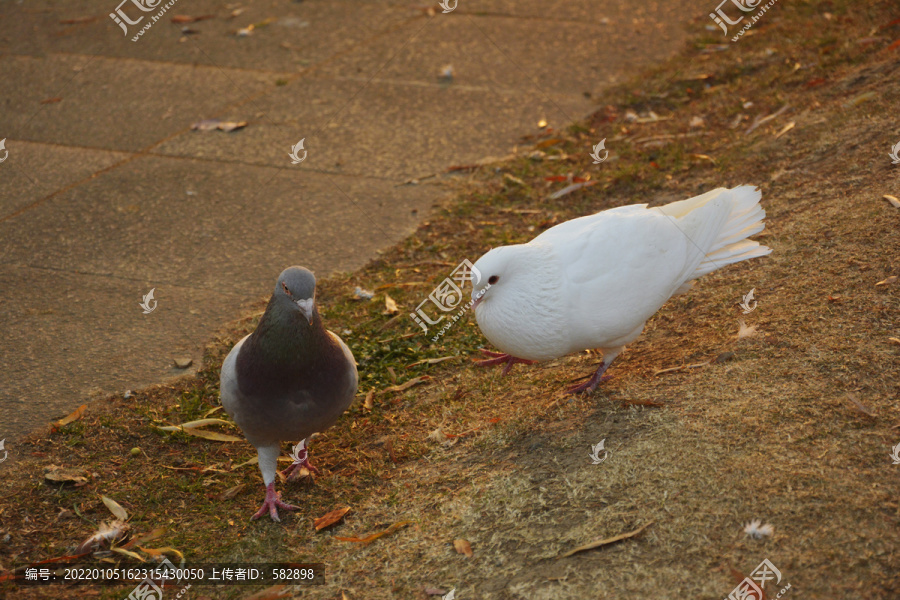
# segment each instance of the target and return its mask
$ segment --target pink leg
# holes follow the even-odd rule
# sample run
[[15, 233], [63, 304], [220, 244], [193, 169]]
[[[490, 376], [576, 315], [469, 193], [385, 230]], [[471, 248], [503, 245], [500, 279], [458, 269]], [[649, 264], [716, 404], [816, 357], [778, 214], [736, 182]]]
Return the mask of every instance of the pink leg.
[[297, 510], [299, 507], [284, 503], [280, 499], [280, 493], [275, 493], [275, 485], [273, 481], [266, 488], [266, 498], [261, 508], [250, 519], [255, 520], [268, 513], [275, 522], [280, 522], [277, 509], [280, 508], [286, 510]]
[[506, 363], [501, 374], [506, 376], [515, 363], [530, 364], [536, 363], [536, 361], [517, 358], [508, 354], [493, 352], [481, 347], [480, 351], [484, 354], [493, 358], [474, 362], [476, 366], [487, 367]]
[[585, 393], [590, 394], [594, 392], [600, 383], [611, 378], [609, 375], [604, 376], [605, 371], [608, 369], [611, 363], [604, 361], [590, 379], [586, 383], [574, 386], [566, 390], [565, 394], [572, 394]]

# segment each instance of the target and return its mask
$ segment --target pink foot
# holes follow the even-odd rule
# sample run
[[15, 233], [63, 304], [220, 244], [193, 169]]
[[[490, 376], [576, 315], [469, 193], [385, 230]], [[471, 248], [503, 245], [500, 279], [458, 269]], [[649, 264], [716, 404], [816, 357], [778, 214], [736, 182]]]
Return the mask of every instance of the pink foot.
[[280, 499], [280, 493], [275, 493], [275, 485], [273, 481], [266, 488], [266, 498], [261, 508], [250, 519], [255, 520], [267, 513], [275, 522], [280, 522], [277, 509], [280, 508], [286, 510], [297, 510], [299, 507], [284, 503]]
[[306, 438], [294, 446], [291, 456], [295, 461], [280, 473], [289, 481], [290, 477], [298, 473], [300, 468], [304, 467], [312, 473], [320, 474], [319, 470], [308, 462], [308, 452]]
[[505, 364], [501, 374], [505, 376], [509, 372], [513, 365], [517, 363], [528, 364], [532, 364], [537, 361], [522, 359], [503, 353], [492, 352], [481, 347], [480, 351], [484, 354], [493, 358], [474, 362], [476, 366], [486, 367]]
[[605, 371], [609, 368], [609, 364], [604, 361], [590, 379], [586, 383], [574, 386], [566, 390], [565, 394], [574, 394], [585, 393], [590, 394], [594, 392], [600, 383], [611, 378], [611, 376], [609, 375], [604, 376]]

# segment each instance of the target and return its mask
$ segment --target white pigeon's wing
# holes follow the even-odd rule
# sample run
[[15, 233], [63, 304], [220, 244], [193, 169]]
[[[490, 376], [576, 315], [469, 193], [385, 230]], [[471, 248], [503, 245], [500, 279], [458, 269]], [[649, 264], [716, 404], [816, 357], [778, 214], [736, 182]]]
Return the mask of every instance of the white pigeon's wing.
[[535, 238], [531, 243], [550, 245], [564, 275], [566, 289], [560, 291], [569, 319], [568, 325], [572, 351], [588, 348], [614, 348], [628, 343], [639, 334], [645, 321], [659, 309], [697, 267], [721, 226], [720, 210], [704, 206], [679, 219], [643, 205], [633, 205], [610, 210], [564, 223]]

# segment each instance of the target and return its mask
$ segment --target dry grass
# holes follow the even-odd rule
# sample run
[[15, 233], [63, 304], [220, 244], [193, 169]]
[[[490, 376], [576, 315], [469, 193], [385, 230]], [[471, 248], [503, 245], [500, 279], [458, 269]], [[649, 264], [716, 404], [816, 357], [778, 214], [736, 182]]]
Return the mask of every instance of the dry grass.
[[[314, 486], [290, 483], [280, 489], [305, 510], [279, 524], [246, 521], [263, 497], [257, 467], [230, 468], [254, 455], [249, 444], [220, 444], [154, 432], [150, 424], [194, 419], [217, 404], [217, 368], [231, 344], [253, 326], [256, 316], [237, 323], [212, 344], [198, 378], [91, 405], [85, 418], [55, 433], [36, 434], [0, 483], [0, 528], [12, 537], [0, 546], [2, 567], [65, 554], [92, 530], [78, 517], [56, 520], [59, 509], [76, 507], [89, 520], [107, 518], [98, 493], [110, 495], [130, 510], [134, 530], [169, 529], [158, 545], [174, 545], [193, 561], [313, 560], [327, 563], [327, 585], [296, 592], [305, 598], [425, 598], [425, 588], [457, 590], [457, 598], [515, 599], [723, 597], [764, 558], [770, 558], [793, 586], [786, 597], [893, 598], [900, 596], [898, 548], [900, 541], [900, 470], [887, 455], [900, 438], [900, 347], [887, 338], [900, 336], [900, 284], [874, 286], [899, 271], [897, 245], [900, 212], [880, 197], [900, 189], [900, 173], [886, 155], [898, 138], [899, 50], [887, 48], [900, 34], [897, 9], [886, 2], [780, 3], [743, 39], [725, 52], [710, 51], [719, 34], [701, 33], [683, 56], [607, 96], [593, 121], [532, 140], [562, 139], [544, 152], [569, 157], [558, 161], [521, 159], [477, 171], [461, 185], [460, 200], [443, 208], [411, 237], [360, 272], [323, 280], [319, 295], [327, 325], [345, 335], [361, 365], [361, 398], [368, 392], [426, 373], [434, 379], [402, 393], [378, 394], [371, 412], [358, 403], [312, 446], [312, 461], [325, 470]], [[692, 292], [669, 301], [609, 372], [615, 376], [592, 397], [569, 399], [559, 393], [566, 383], [588, 373], [599, 358], [585, 353], [538, 366], [517, 366], [508, 378], [467, 365], [482, 341], [471, 319], [457, 324], [437, 346], [427, 342], [407, 315], [462, 258], [476, 259], [488, 246], [523, 241], [557, 222], [608, 207], [648, 200], [660, 203], [743, 182], [761, 186], [773, 255], [706, 276]], [[55, 489], [41, 482], [40, 466], [53, 462], [97, 473], [82, 489]], [[565, 183], [545, 183], [545, 176], [589, 174], [601, 183], [551, 203], [544, 198]], [[368, 304], [350, 300], [355, 285], [387, 292], [405, 308], [398, 320], [382, 315], [383, 296]], [[566, 558], [558, 555], [585, 542], [629, 531], [654, 522], [636, 538]], [[414, 524], [364, 548], [332, 537], [373, 533], [405, 519]], [[316, 535], [310, 519], [347, 504], [353, 508], [341, 524]], [[743, 535], [743, 524], [756, 517], [775, 526], [774, 536], [757, 541]], [[615, 159], [593, 167], [585, 150], [604, 136]], [[249, 588], [195, 588], [188, 598], [247, 596]], [[687, 123], [702, 114], [705, 135], [664, 138], [660, 147], [637, 140], [696, 132]], [[627, 110], [673, 117], [651, 125], [625, 122]], [[759, 308], [745, 317], [736, 305], [748, 290], [756, 288]], [[753, 117], [774, 113], [786, 103], [793, 108], [745, 136]], [[731, 351], [730, 360], [656, 376], [660, 369], [704, 362]], [[609, 460], [593, 466], [587, 452], [605, 438]], [[437, 427], [459, 438], [447, 448], [427, 438]], [[222, 491], [243, 482], [251, 484], [233, 500], [216, 500]], [[475, 555], [469, 559], [452, 548], [458, 538], [469, 540]], [[740, 318], [758, 329], [753, 336], [737, 339]], [[422, 359], [453, 355], [459, 360], [407, 367]], [[83, 597], [85, 591], [54, 588], [54, 598]], [[123, 592], [98, 589], [87, 593], [119, 598]], [[39, 593], [15, 590], [15, 598], [40, 597]], [[796, 126], [778, 139], [774, 135], [792, 120]], [[525, 181], [524, 187], [503, 179], [505, 172]], [[213, 465], [220, 471], [171, 470]]]

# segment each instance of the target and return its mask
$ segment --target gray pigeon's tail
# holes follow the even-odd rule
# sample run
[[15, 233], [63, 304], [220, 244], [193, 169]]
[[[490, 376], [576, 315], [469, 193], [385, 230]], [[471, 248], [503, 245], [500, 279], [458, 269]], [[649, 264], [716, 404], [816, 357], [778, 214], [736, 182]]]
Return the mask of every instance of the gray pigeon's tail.
[[675, 293], [680, 293], [690, 288], [691, 281], [729, 264], [767, 255], [771, 253], [772, 249], [746, 238], [762, 231], [764, 227], [765, 212], [760, 205], [761, 192], [753, 186], [746, 185], [730, 189], [719, 188], [693, 198], [659, 207], [661, 211], [671, 217], [680, 219], [686, 217], [692, 212], [712, 202], [729, 207], [723, 223], [702, 259], [693, 272], [686, 277], [685, 282]]

